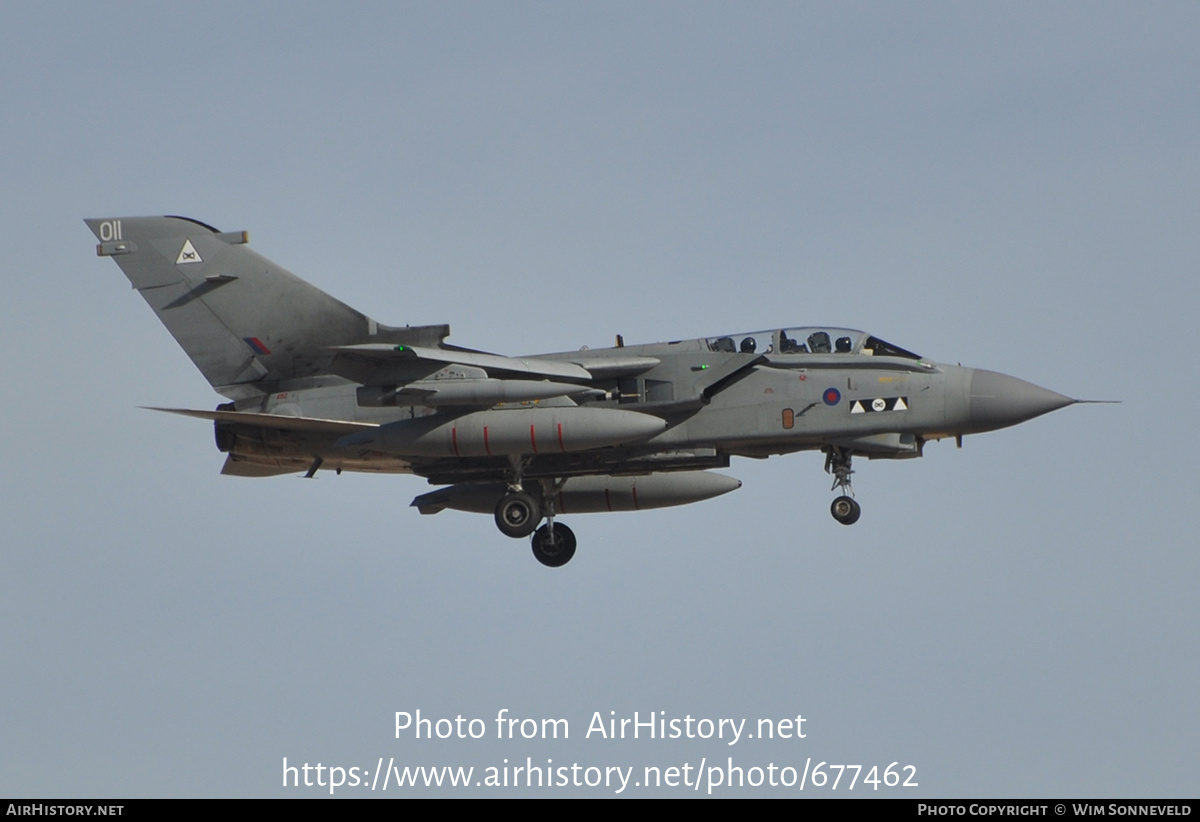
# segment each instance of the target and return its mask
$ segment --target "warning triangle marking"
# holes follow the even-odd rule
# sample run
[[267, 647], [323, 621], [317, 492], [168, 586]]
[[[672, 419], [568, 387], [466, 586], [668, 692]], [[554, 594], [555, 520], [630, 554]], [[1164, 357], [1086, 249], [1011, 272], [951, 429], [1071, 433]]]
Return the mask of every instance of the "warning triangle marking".
[[190, 239], [186, 239], [184, 244], [180, 252], [176, 261], [177, 265], [181, 264], [198, 263], [204, 262], [190, 241]]
[[905, 402], [905, 398], [901, 397], [896, 398], [896, 403], [894, 409], [898, 411], [908, 410], [908, 406]]

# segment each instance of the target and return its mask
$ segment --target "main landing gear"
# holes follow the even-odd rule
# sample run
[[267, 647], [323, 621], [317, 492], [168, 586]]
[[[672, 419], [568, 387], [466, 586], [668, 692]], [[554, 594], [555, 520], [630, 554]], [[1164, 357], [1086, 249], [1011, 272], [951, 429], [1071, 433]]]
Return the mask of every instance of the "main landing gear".
[[542, 518], [541, 510], [537, 500], [523, 490], [507, 492], [499, 502], [495, 510], [495, 522], [500, 531], [509, 537], [518, 538], [528, 536], [534, 532]]
[[[541, 494], [535, 495], [526, 492], [520, 481], [526, 462], [513, 459], [513, 479], [508, 490], [498, 503], [495, 510], [495, 522], [500, 531], [508, 537], [519, 538], [532, 535], [531, 541], [533, 554], [538, 561], [549, 567], [562, 567], [574, 556], [577, 540], [571, 529], [564, 525], [555, 523], [555, 511], [554, 498], [565, 480], [541, 480]], [[544, 517], [547, 523], [537, 527]]]
[[528, 536], [534, 532], [543, 516], [539, 499], [526, 492], [522, 484], [523, 473], [529, 462], [529, 457], [510, 456], [511, 476], [507, 493], [500, 499], [495, 510], [495, 521], [499, 530], [508, 537], [517, 538]]
[[532, 551], [535, 558], [544, 565], [551, 567], [560, 567], [568, 562], [574, 555], [577, 543], [576, 538], [572, 530], [563, 524], [548, 523], [537, 529], [532, 538]]
[[825, 472], [833, 474], [835, 478], [830, 490], [843, 489], [845, 493], [837, 497], [831, 505], [831, 513], [835, 520], [844, 525], [854, 524], [861, 517], [861, 507], [853, 497], [850, 476], [854, 473], [851, 466], [852, 452], [848, 449], [832, 445], [825, 448], [826, 459]]

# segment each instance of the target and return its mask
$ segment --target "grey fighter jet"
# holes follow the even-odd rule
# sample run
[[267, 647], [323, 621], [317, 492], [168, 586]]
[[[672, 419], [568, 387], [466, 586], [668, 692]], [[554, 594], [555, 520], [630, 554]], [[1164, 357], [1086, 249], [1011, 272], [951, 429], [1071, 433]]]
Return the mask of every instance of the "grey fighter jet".
[[837, 522], [852, 525], [862, 513], [851, 489], [852, 457], [903, 459], [919, 457], [927, 441], [1006, 428], [1078, 401], [997, 372], [936, 363], [866, 332], [824, 326], [794, 327], [652, 344], [564, 352], [514, 358], [448, 345], [449, 326], [386, 326], [344, 304], [248, 249], [246, 232], [223, 232], [196, 220], [169, 216], [85, 220], [99, 241], [97, 254], [114, 260], [217, 392], [230, 400], [213, 410], [159, 409], [213, 421], [218, 448], [227, 455], [222, 474], [251, 477], [336, 470], [417, 474], [442, 487], [412, 500], [422, 515], [450, 509], [493, 514], [499, 531], [512, 538], [532, 537], [533, 555], [545, 565], [559, 567], [573, 557], [577, 539], [557, 518], [571, 514], [674, 506], [710, 498], [740, 488], [740, 481], [715, 472], [736, 456], [757, 457], [821, 450], [837, 496], [830, 509]]

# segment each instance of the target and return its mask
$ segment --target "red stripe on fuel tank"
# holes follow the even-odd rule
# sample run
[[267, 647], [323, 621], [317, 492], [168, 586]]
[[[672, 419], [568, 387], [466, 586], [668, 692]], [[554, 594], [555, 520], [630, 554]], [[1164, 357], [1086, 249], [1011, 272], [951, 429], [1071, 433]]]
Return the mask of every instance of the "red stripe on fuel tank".
[[455, 456], [460, 456], [459, 449], [457, 441], [457, 428], [452, 426], [452, 445]]
[[563, 439], [562, 424], [558, 422], [557, 427], [557, 435], [558, 443], [562, 452], [566, 452], [565, 445]]
[[488, 426], [485, 425], [483, 428], [483, 436], [485, 451], [488, 456], [492, 456], [490, 449], [488, 430]]
[[530, 424], [530, 438], [532, 450], [535, 454], [538, 451], [536, 441], [535, 428], [534, 424]]

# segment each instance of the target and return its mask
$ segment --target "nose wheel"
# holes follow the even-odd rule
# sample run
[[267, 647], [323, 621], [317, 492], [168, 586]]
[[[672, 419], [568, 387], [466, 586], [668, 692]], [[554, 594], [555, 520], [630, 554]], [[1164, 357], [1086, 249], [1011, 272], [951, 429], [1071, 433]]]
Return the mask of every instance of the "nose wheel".
[[831, 513], [835, 520], [844, 525], [850, 525], [858, 521], [861, 514], [861, 507], [853, 498], [844, 495], [836, 498], [831, 505]]
[[826, 457], [825, 471], [835, 476], [831, 490], [843, 489], [844, 493], [836, 498], [831, 505], [831, 513], [835, 520], [844, 525], [854, 524], [861, 517], [861, 507], [852, 496], [851, 477], [852, 473], [852, 452], [848, 449], [832, 445], [825, 448]]

